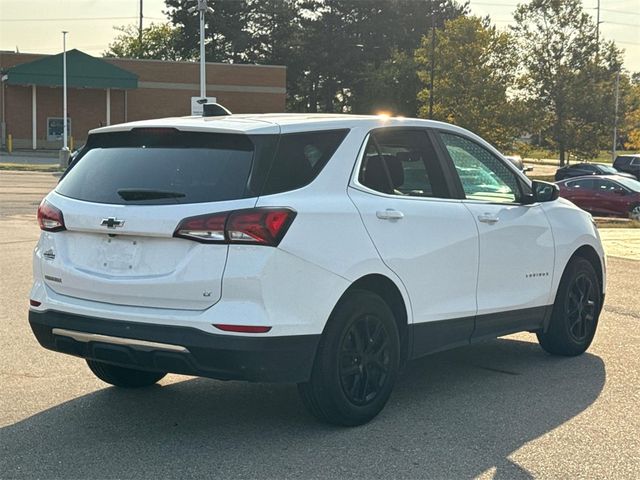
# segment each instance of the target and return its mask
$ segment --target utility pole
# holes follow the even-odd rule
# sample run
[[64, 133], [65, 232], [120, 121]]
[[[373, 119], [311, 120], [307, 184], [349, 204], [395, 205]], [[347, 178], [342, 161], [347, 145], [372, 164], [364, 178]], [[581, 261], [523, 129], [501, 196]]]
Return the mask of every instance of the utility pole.
[[616, 75], [615, 100], [615, 107], [613, 136], [612, 155], [612, 163], [614, 162], [616, 157], [617, 141], [617, 127], [618, 115], [619, 93], [619, 83], [620, 71], [618, 71]]
[[599, 52], [599, 38], [600, 18], [600, 0], [598, 0], [597, 3], [597, 10], [596, 31], [596, 40], [597, 52]]
[[66, 39], [67, 31], [62, 31], [63, 37], [63, 110], [63, 146], [59, 154], [59, 161], [61, 169], [67, 167], [69, 156], [68, 140], [67, 107], [67, 79], [66, 44]]
[[434, 89], [435, 59], [435, 19], [433, 7], [432, 3], [431, 12], [431, 45], [430, 52], [429, 93], [429, 119], [433, 119]]
[[208, 11], [213, 13], [213, 9], [207, 5], [207, 0], [196, 0], [198, 4], [187, 11], [190, 13], [197, 11], [199, 12], [200, 30], [200, 95], [201, 99], [206, 98], [206, 72], [205, 68], [206, 64], [205, 55], [205, 13]]
[[140, 53], [141, 54], [143, 49], [142, 46], [143, 21], [143, 0], [140, 0], [139, 5], [139, 27], [138, 38]]

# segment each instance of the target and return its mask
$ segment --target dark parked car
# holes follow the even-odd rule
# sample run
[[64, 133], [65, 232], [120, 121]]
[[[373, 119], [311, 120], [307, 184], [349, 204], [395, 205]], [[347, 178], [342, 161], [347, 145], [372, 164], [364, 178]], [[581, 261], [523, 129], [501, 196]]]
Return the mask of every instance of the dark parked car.
[[630, 174], [621, 172], [609, 165], [604, 164], [586, 163], [579, 163], [581, 164], [567, 165], [558, 169], [555, 175], [555, 180], [559, 181], [564, 179], [588, 175], [618, 175], [634, 179], [637, 178]]
[[617, 156], [613, 164], [616, 169], [622, 172], [634, 175], [640, 181], [640, 154], [631, 154], [629, 155], [621, 155]]
[[557, 183], [560, 188], [560, 196], [564, 197], [583, 209], [593, 214], [627, 217], [640, 221], [640, 181], [617, 175], [595, 176], [586, 176], [564, 180]]

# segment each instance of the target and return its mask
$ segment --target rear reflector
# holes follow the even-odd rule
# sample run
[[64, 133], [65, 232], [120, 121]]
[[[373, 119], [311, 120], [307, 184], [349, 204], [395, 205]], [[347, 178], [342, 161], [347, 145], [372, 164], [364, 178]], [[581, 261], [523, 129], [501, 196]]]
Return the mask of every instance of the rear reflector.
[[263, 207], [236, 211], [209, 214], [186, 218], [177, 227], [174, 236], [206, 243], [254, 244], [258, 245], [277, 246], [281, 241], [296, 215], [296, 212], [288, 208]]
[[270, 331], [272, 327], [268, 326], [249, 326], [239, 325], [217, 324], [213, 324], [213, 326], [221, 330], [230, 332], [249, 333], [265, 333]]
[[38, 208], [37, 215], [38, 222], [41, 230], [52, 232], [62, 231], [66, 229], [62, 212], [45, 200], [42, 200]]
[[30, 302], [30, 306], [32, 306], [37, 307], [41, 305], [41, 302], [31, 299], [30, 298], [29, 304]]

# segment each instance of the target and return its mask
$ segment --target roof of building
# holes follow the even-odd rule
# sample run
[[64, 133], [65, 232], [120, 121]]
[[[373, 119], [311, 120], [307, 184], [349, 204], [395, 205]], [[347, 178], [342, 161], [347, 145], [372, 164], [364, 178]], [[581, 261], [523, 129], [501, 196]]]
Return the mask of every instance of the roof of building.
[[[67, 69], [67, 86], [74, 88], [95, 88], [134, 89], [138, 87], [138, 76], [128, 71], [103, 60], [93, 57], [74, 48], [66, 53]], [[26, 85], [49, 86], [55, 87], [63, 85], [63, 53], [49, 56], [30, 62], [17, 65], [7, 70], [7, 83], [11, 85]]]

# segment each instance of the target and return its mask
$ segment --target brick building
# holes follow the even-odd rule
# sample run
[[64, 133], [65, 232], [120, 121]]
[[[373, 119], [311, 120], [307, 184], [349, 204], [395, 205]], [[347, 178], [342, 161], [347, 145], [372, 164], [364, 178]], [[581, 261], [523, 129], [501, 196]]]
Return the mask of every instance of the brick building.
[[[88, 131], [98, 126], [152, 118], [189, 115], [191, 111], [191, 98], [199, 95], [199, 64], [195, 62], [181, 62], [104, 58], [95, 58], [77, 50], [69, 50], [67, 54], [68, 109], [69, 133], [76, 144], [84, 143]], [[54, 55], [24, 54], [0, 51], [0, 75], [2, 79], [0, 94], [0, 137], [2, 145], [6, 146], [7, 134], [12, 136], [14, 149], [60, 148], [62, 124], [62, 54]], [[286, 68], [282, 66], [218, 64], [209, 62], [206, 67], [207, 94], [235, 113], [252, 113], [283, 112], [285, 108], [285, 94]]]

